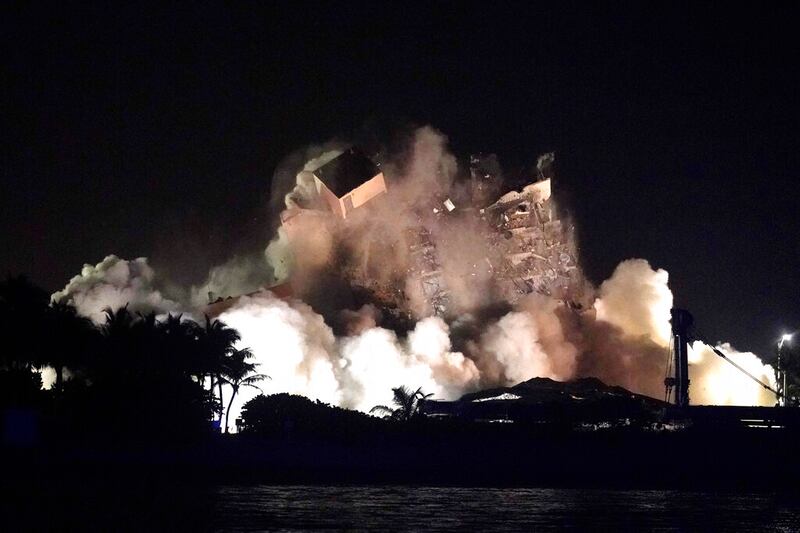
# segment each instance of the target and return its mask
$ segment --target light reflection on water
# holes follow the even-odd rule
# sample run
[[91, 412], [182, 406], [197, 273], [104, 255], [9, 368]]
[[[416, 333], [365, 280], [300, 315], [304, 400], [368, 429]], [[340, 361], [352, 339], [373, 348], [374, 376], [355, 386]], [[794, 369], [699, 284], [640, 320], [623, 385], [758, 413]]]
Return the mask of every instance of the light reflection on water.
[[228, 484], [216, 485], [173, 478], [113, 475], [103, 479], [73, 477], [4, 481], [0, 476], [0, 531], [36, 530], [103, 531], [341, 531], [366, 530], [417, 531], [539, 531], [546, 530], [657, 531], [800, 531], [800, 499], [796, 493], [769, 493], [765, 492], [522, 488], [467, 488], [388, 486], [284, 486]]
[[385, 486], [357, 487], [279, 486], [220, 486], [213, 498], [213, 528], [223, 530], [271, 530], [284, 531], [307, 530], [411, 530], [444, 531], [461, 530], [490, 531], [562, 529], [629, 531], [717, 531], [726, 530], [747, 531], [765, 528], [772, 531], [796, 531], [800, 524], [800, 505], [794, 497], [766, 493], [698, 492], [654, 490], [550, 489], [522, 488], [462, 488]]

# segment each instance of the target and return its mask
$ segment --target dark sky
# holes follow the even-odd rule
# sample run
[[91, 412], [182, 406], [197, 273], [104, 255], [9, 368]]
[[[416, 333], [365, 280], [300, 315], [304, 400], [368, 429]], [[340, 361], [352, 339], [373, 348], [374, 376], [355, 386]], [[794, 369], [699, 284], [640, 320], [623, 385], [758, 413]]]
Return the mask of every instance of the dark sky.
[[270, 234], [267, 201], [274, 166], [290, 152], [305, 145], [394, 124], [432, 124], [448, 135], [457, 155], [494, 151], [509, 168], [529, 167], [544, 150], [558, 153], [557, 192], [579, 223], [583, 264], [593, 281], [605, 279], [620, 260], [640, 256], [669, 271], [676, 304], [690, 309], [709, 340], [730, 340], [741, 349], [767, 353], [782, 330], [800, 328], [797, 176], [800, 169], [797, 9], [768, 4], [732, 9], [729, 3], [671, 2], [654, 6], [549, 3], [521, 8], [522, 3], [437, 2], [425, 7], [408, 3], [331, 3], [325, 8], [293, 2], [266, 8], [256, 4], [143, 7], [2, 8], [2, 31], [2, 188], [0, 273], [25, 273], [49, 290], [59, 288], [87, 262], [95, 263], [111, 252], [127, 258], [149, 256], [161, 272], [190, 281], [233, 252], [263, 246]]

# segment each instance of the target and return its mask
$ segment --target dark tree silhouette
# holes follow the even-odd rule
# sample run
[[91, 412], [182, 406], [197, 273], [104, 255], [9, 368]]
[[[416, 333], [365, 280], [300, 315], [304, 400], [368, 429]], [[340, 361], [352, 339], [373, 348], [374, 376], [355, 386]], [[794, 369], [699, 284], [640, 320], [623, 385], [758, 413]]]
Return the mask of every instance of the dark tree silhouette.
[[107, 319], [100, 329], [102, 336], [101, 348], [91, 367], [91, 374], [93, 379], [121, 379], [135, 372], [135, 367], [140, 364], [137, 355], [138, 342], [134, 328], [136, 316], [128, 310], [127, 305], [116, 310], [109, 308], [103, 309]]
[[49, 303], [49, 296], [47, 292], [33, 284], [25, 276], [16, 276], [0, 281], [0, 412], [5, 406], [29, 407], [40, 403], [42, 399], [40, 374], [36, 371], [38, 357], [42, 352], [43, 340], [48, 337], [44, 325], [44, 316]]
[[49, 303], [49, 296], [46, 291], [36, 286], [23, 276], [8, 278], [0, 283], [0, 338], [3, 342], [0, 346], [0, 366], [4, 369], [21, 369], [30, 370], [35, 367], [37, 355], [40, 351], [40, 343], [44, 337], [43, 318]]
[[89, 319], [79, 315], [75, 307], [65, 303], [55, 302], [46, 310], [44, 324], [47, 332], [42, 347], [41, 352], [37, 357], [37, 367], [52, 366], [56, 374], [55, 391], [60, 394], [63, 392], [63, 375], [65, 367], [74, 370], [82, 368], [88, 364], [91, 352], [97, 344], [98, 336], [97, 330]]
[[229, 433], [229, 420], [231, 407], [235, 398], [241, 387], [250, 387], [258, 389], [260, 388], [255, 384], [269, 378], [267, 375], [254, 373], [257, 365], [246, 361], [252, 357], [252, 353], [250, 349], [233, 349], [225, 363], [221, 376], [221, 382], [231, 385], [232, 393], [226, 409], [224, 433]]
[[203, 349], [198, 333], [199, 328], [193, 323], [172, 316], [160, 322], [154, 314], [134, 314], [125, 307], [116, 310], [106, 309], [106, 323], [101, 327], [102, 339], [98, 352], [86, 371], [89, 381], [81, 394], [84, 398], [78, 411], [104, 421], [101, 425], [119, 435], [138, 435], [155, 434], [167, 437], [194, 434], [206, 427], [216, 406], [212, 396], [195, 376], [207, 371], [201, 357]]
[[222, 420], [224, 403], [221, 375], [227, 360], [235, 349], [235, 345], [240, 339], [240, 335], [236, 330], [229, 327], [223, 322], [217, 319], [212, 319], [207, 316], [205, 326], [199, 330], [199, 346], [202, 358], [205, 364], [206, 371], [210, 379], [210, 390], [213, 395], [216, 386], [218, 394], [218, 412], [220, 420]]
[[319, 401], [314, 401], [302, 396], [280, 393], [268, 396], [259, 395], [245, 403], [242, 408], [243, 432], [281, 438], [288, 437], [292, 438], [311, 439], [318, 442], [332, 440], [346, 442], [357, 442], [363, 445], [364, 439], [382, 435], [390, 424], [384, 420], [359, 412], [332, 406]]
[[387, 419], [402, 421], [407, 421], [417, 417], [420, 413], [421, 406], [426, 399], [432, 396], [432, 394], [424, 394], [420, 388], [413, 392], [404, 386], [393, 388], [393, 400], [394, 408], [382, 405], [377, 405], [370, 410], [370, 414], [376, 414]]
[[[220, 321], [207, 318], [202, 326], [179, 315], [169, 315], [160, 320], [154, 313], [134, 313], [126, 306], [117, 309], [105, 308], [105, 322], [98, 327], [82, 315], [68, 302], [50, 302], [49, 294], [21, 276], [0, 281], [0, 410], [9, 407], [26, 409], [50, 423], [59, 439], [84, 436], [132, 439], [160, 437], [181, 438], [207, 432], [215, 413], [221, 420], [224, 414], [223, 385], [231, 386], [231, 397], [227, 403], [226, 429], [230, 418], [230, 407], [242, 387], [253, 387], [267, 377], [256, 373], [249, 350], [236, 350], [239, 333]], [[48, 366], [55, 368], [56, 382], [53, 391], [41, 391], [40, 369]], [[67, 369], [73, 377], [69, 380], [64, 379]]]
[[161, 349], [167, 354], [171, 371], [179, 373], [192, 378], [199, 383], [203, 383], [206, 370], [199, 348], [199, 326], [191, 320], [184, 320], [181, 314], [176, 315], [168, 314], [165, 320], [158, 324], [161, 339]]

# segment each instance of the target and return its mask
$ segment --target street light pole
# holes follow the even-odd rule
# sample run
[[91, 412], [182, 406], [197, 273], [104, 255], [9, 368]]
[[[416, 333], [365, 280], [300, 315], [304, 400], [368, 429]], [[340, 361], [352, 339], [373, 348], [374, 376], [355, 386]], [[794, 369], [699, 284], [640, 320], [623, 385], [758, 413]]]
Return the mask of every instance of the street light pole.
[[784, 355], [783, 345], [787, 342], [791, 341], [792, 337], [792, 334], [783, 334], [778, 344], [778, 368], [780, 373], [778, 377], [778, 384], [780, 395], [779, 401], [782, 406], [787, 407], [789, 404], [787, 393], [787, 374]]

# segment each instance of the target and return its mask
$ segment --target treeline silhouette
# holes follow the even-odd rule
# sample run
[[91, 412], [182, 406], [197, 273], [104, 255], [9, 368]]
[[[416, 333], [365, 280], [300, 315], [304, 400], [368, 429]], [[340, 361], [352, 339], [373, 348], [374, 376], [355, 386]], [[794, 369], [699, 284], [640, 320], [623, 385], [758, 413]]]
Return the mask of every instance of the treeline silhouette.
[[[717, 424], [695, 425], [680, 430], [644, 431], [636, 422], [588, 432], [575, 425], [582, 420], [562, 403], [519, 407], [520, 416], [511, 423], [499, 423], [498, 417], [425, 416], [427, 396], [421, 389], [395, 387], [392, 404], [373, 409], [381, 418], [286, 394], [256, 397], [243, 406], [242, 435], [232, 438], [209, 438], [221, 430], [211, 422], [228, 419], [233, 395], [242, 387], [255, 385], [262, 379], [248, 350], [239, 348], [239, 333], [216, 319], [191, 320], [176, 314], [159, 319], [124, 308], [107, 310], [101, 325], [85, 319], [71, 305], [51, 302], [48, 294], [21, 276], [0, 281], [0, 463], [6, 480], [42, 480], [62, 476], [67, 486], [88, 476], [128, 478], [143, 475], [180, 479], [307, 483], [374, 482], [482, 484], [587, 484], [695, 487], [701, 470], [709, 486], [785, 486], [800, 475], [800, 464], [795, 459], [799, 423], [781, 430]], [[666, 471], [653, 467], [653, 457], [681, 456], [683, 467]], [[52, 387], [43, 390], [40, 368], [55, 369]], [[758, 456], [759, 460], [742, 463], [741, 458]]]
[[[222, 322], [207, 317], [200, 323], [179, 315], [169, 315], [159, 321], [154, 313], [144, 314], [132, 312], [127, 307], [105, 310], [105, 323], [98, 325], [80, 315], [72, 305], [51, 301], [47, 292], [20, 276], [0, 281], [0, 412], [6, 413], [3, 430], [8, 438], [39, 438], [24, 432], [47, 433], [51, 436], [74, 437], [185, 439], [213, 432], [212, 420], [228, 420], [230, 405], [241, 387], [254, 385], [268, 376], [257, 374], [250, 350], [237, 348], [239, 333]], [[40, 370], [48, 367], [55, 369], [55, 381], [49, 390], [43, 390]], [[20, 431], [23, 435], [8, 435]]]
[[395, 443], [400, 436], [415, 437], [437, 425], [449, 429], [453, 427], [426, 419], [422, 412], [422, 404], [428, 396], [419, 389], [413, 391], [405, 387], [393, 388], [393, 407], [376, 406], [370, 414], [330, 405], [318, 400], [313, 401], [303, 396], [281, 393], [268, 396], [258, 395], [243, 405], [241, 431], [246, 437], [268, 438], [274, 441], [287, 440], [292, 442], [305, 441], [332, 443], [351, 443], [390, 438]]

